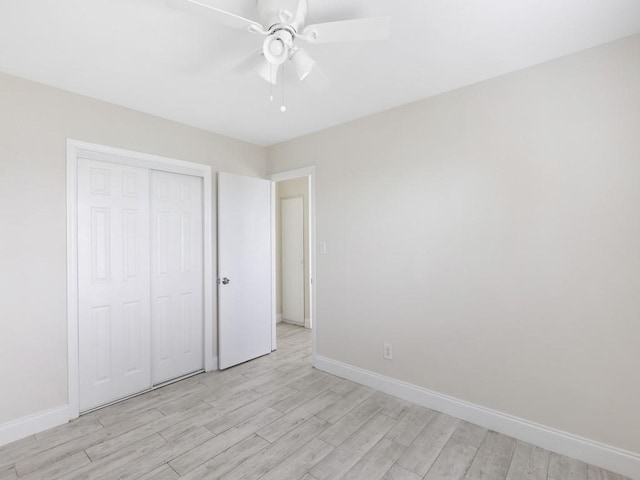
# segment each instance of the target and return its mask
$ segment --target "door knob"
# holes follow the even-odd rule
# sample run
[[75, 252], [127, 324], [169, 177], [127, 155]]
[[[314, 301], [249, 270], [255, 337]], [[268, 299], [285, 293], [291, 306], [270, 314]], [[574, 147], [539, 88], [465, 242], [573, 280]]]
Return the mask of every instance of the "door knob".
[[229, 284], [230, 282], [230, 281], [227, 277], [223, 277], [221, 281], [222, 284], [225, 285]]

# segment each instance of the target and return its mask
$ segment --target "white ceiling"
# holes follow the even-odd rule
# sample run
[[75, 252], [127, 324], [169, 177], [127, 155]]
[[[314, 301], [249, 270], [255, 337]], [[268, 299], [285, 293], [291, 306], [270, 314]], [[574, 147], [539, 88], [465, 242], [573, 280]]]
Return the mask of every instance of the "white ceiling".
[[[285, 89], [287, 113], [280, 113], [277, 93], [275, 104], [269, 102], [269, 85], [251, 73], [232, 71], [235, 66], [261, 45], [262, 37], [220, 26], [208, 15], [168, 7], [164, 0], [0, 0], [0, 71], [65, 89], [257, 144], [270, 145], [403, 104], [640, 32], [640, 0], [309, 0], [308, 23], [373, 16], [392, 16], [392, 39], [383, 42], [313, 45], [307, 47], [331, 81], [330, 87], [320, 93], [297, 81], [289, 70]], [[256, 18], [255, 0], [208, 0], [211, 4], [250, 18]]]

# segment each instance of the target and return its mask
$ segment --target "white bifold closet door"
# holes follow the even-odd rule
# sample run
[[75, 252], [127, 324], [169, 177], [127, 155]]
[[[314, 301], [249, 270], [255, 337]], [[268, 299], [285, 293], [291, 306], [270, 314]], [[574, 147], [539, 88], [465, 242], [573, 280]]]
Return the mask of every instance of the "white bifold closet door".
[[158, 384], [203, 369], [203, 288], [202, 183], [200, 178], [125, 166], [121, 164], [78, 159], [78, 254], [79, 334], [79, 396], [81, 413], [149, 389]]
[[151, 280], [152, 350], [152, 379], [154, 385], [203, 369], [203, 242], [202, 219], [202, 182], [200, 178], [164, 172], [151, 171], [151, 254], [152, 276]]

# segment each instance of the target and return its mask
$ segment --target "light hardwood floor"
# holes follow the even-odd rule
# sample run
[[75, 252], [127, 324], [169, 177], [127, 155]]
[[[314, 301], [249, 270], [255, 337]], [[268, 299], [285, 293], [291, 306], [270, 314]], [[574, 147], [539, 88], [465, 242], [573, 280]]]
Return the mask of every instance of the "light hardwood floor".
[[278, 327], [278, 352], [225, 371], [199, 375], [86, 415], [70, 423], [0, 448], [0, 480], [27, 479], [144, 479], [155, 480], [188, 479], [339, 480], [416, 480], [457, 479], [480, 480], [622, 480], [619, 476], [393, 397], [313, 369], [310, 365], [310, 332], [301, 328], [281, 323]]

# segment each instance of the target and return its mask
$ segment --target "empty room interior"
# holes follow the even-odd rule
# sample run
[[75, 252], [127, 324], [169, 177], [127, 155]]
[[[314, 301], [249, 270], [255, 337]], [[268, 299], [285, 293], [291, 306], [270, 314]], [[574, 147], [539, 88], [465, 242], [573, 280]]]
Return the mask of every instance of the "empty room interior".
[[529, 480], [640, 480], [640, 3], [636, 0], [96, 0], [1, 0], [0, 11], [0, 480], [30, 479]]

